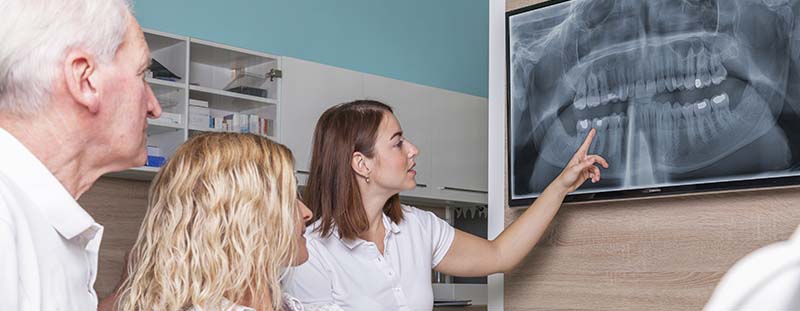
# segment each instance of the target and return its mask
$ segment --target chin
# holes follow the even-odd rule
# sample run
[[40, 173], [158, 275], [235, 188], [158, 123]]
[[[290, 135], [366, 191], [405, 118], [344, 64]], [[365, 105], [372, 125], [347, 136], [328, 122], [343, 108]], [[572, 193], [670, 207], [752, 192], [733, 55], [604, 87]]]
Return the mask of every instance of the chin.
[[147, 156], [146, 149], [140, 150], [136, 149], [134, 152], [129, 152], [125, 153], [115, 152], [111, 155], [109, 157], [107, 164], [111, 171], [121, 171], [135, 167], [143, 166], [146, 164]]
[[301, 265], [307, 261], [309, 257], [307, 249], [305, 247], [298, 251], [298, 252], [291, 265], [292, 267]]
[[411, 179], [413, 180], [409, 181], [408, 185], [409, 189], [407, 190], [412, 190], [416, 188], [417, 187], [417, 183], [415, 179]]
[[146, 164], [147, 160], [147, 155], [146, 148], [141, 148], [143, 149], [138, 151], [138, 155], [136, 157], [130, 164], [130, 166], [134, 167], [143, 166]]
[[416, 183], [414, 182], [410, 183], [407, 183], [400, 186], [396, 188], [398, 193], [401, 192], [414, 190], [416, 187]]

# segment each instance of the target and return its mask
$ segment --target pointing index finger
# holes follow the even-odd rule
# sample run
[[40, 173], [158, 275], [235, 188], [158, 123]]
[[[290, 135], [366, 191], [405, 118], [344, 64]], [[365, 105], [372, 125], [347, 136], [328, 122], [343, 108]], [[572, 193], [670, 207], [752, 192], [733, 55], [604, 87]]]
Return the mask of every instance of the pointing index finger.
[[592, 128], [587, 135], [583, 143], [580, 147], [577, 152], [579, 154], [584, 154], [588, 153], [588, 150], [592, 142], [595, 135], [595, 130], [596, 129]]

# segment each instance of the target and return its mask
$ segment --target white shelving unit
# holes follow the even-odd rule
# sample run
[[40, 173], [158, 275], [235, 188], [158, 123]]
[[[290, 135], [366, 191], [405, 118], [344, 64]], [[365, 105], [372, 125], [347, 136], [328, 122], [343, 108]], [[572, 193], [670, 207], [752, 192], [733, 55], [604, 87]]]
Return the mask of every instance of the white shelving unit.
[[[151, 57], [177, 77], [167, 78], [157, 75], [146, 78], [163, 109], [162, 118], [148, 120], [147, 145], [158, 147], [159, 155], [168, 159], [180, 145], [192, 135], [203, 132], [224, 132], [227, 128], [209, 126], [214, 122], [191, 122], [190, 100], [198, 100], [207, 103], [210, 117], [219, 117], [212, 121], [231, 122], [241, 114], [256, 116], [271, 123], [271, 132], [262, 134], [276, 141], [280, 138], [280, 83], [281, 57], [198, 39], [151, 30], [143, 30], [150, 49]], [[106, 176], [139, 180], [151, 180], [158, 171], [157, 167], [143, 166], [120, 172], [111, 173]], [[249, 123], [229, 125], [227, 131], [244, 131], [259, 132], [255, 129], [249, 130]], [[203, 119], [195, 117], [195, 121]]]

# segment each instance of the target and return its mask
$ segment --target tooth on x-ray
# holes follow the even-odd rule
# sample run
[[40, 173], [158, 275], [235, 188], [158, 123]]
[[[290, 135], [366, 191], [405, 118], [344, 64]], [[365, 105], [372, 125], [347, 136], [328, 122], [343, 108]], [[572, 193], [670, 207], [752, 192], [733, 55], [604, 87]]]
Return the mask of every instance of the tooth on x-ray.
[[[791, 150], [799, 150], [800, 133], [788, 131], [790, 124], [800, 122], [800, 90], [795, 97], [786, 94], [800, 82], [800, 56], [800, 30], [791, 27], [800, 18], [800, 5], [791, 5], [788, 1], [736, 0], [672, 1], [650, 0], [571, 0], [513, 14], [509, 18], [509, 46], [510, 142], [512, 199], [536, 197], [564, 166], [592, 128], [598, 130], [589, 152], [606, 157], [618, 174], [580, 191], [620, 190], [746, 179], [761, 176], [783, 175], [800, 167], [800, 154], [793, 154]], [[762, 141], [769, 141], [770, 150], [764, 150]], [[602, 5], [588, 5], [591, 1], [602, 1]], [[637, 179], [637, 173], [651, 177]], [[794, 109], [782, 109], [785, 104]]]

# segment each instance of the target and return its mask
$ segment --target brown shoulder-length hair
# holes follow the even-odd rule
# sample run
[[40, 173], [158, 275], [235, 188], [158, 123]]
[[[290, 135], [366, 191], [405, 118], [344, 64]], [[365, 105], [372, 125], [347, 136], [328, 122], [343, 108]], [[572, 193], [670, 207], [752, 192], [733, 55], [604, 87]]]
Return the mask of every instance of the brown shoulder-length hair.
[[[304, 201], [314, 214], [314, 221], [321, 220], [316, 230], [323, 236], [330, 236], [335, 225], [341, 239], [354, 239], [370, 228], [357, 181], [357, 175], [350, 165], [354, 152], [359, 152], [370, 158], [374, 156], [374, 147], [380, 125], [385, 115], [393, 112], [391, 107], [378, 101], [368, 100], [358, 100], [352, 102], [340, 104], [327, 109], [318, 120], [314, 134], [308, 183], [305, 190]], [[399, 194], [395, 194], [384, 204], [383, 211], [395, 224], [403, 220], [403, 214], [399, 199]]]

